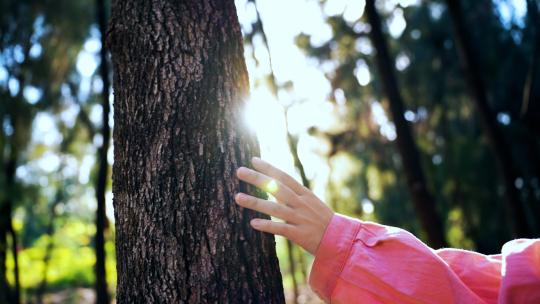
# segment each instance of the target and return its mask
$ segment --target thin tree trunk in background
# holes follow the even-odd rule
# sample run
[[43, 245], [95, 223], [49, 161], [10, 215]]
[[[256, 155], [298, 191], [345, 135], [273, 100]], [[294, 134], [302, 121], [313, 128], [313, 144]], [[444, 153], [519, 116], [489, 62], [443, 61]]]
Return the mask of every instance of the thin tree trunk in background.
[[[6, 219], [7, 212], [6, 209], [5, 199], [1, 198], [0, 201], [0, 303], [6, 303], [9, 298], [9, 291], [10, 291], [6, 276], [7, 268], [6, 270], [7, 248], [7, 227], [8, 219]], [[0, 151], [3, 151], [0, 154], [0, 163], [2, 170], [5, 170], [6, 163], [4, 158], [4, 154], [6, 143], [6, 138], [3, 132], [0, 135]], [[0, 120], [4, 120], [4, 116], [0, 116]], [[2, 191], [5, 193], [8, 191], [4, 190]], [[3, 185], [5, 190], [5, 182]], [[1, 95], [0, 98], [4, 98]]]
[[[13, 228], [12, 217], [14, 203], [13, 201], [14, 197], [15, 175], [17, 166], [18, 148], [14, 140], [18, 137], [16, 108], [22, 100], [22, 89], [19, 92], [9, 104], [10, 106], [6, 111], [14, 132], [6, 139], [9, 148], [8, 153], [4, 162], [4, 181], [5, 185], [4, 196], [0, 205], [0, 297], [0, 301], [5, 299], [10, 303], [20, 303], [20, 284], [16, 233]], [[6, 263], [8, 248], [7, 238], [9, 233], [11, 235], [12, 243], [11, 251], [14, 261], [14, 285], [12, 290], [7, 282], [6, 273]], [[18, 80], [21, 87], [25, 86], [25, 79], [19, 76]]]
[[[6, 188], [5, 192], [6, 196], [0, 203], [0, 303], [9, 303], [12, 295], [10, 287], [7, 280], [7, 268], [6, 263], [8, 250], [8, 246], [7, 237], [9, 229], [9, 224], [11, 221], [11, 209], [9, 199], [9, 191], [7, 191], [7, 183], [5, 183]], [[8, 175], [7, 163], [4, 163], [4, 175]]]
[[[64, 185], [69, 181], [64, 179], [62, 185], [57, 188], [54, 198], [49, 207], [49, 222], [46, 229], [45, 235], [49, 236], [49, 241], [46, 248], [43, 263], [44, 265], [42, 273], [42, 279], [36, 292], [36, 303], [39, 304], [43, 303], [43, 296], [47, 288], [48, 279], [47, 275], [54, 246], [54, 235], [55, 231], [54, 223], [57, 217], [56, 207], [65, 199]], [[56, 172], [56, 176], [61, 177], [65, 166], [63, 155], [68, 152], [68, 148], [72, 143], [75, 138], [76, 133], [76, 129], [73, 127], [63, 139], [60, 145], [59, 154], [62, 160], [60, 165]], [[84, 111], [83, 107], [79, 105], [80, 106], [78, 120], [84, 121], [86, 113]], [[87, 130], [91, 133], [92, 133], [92, 130]]]
[[494, 113], [491, 110], [488, 103], [487, 91], [482, 79], [478, 62], [478, 58], [474, 52], [461, 11], [460, 2], [456, 0], [446, 0], [454, 29], [456, 44], [473, 98], [472, 98], [478, 111], [480, 121], [499, 167], [504, 181], [507, 206], [510, 215], [515, 237], [532, 237], [525, 210], [518, 191], [514, 184], [518, 176], [515, 168], [513, 164], [510, 146], [506, 143], [502, 133], [496, 121]]
[[95, 283], [96, 295], [96, 303], [101, 304], [105, 304], [110, 302], [109, 295], [107, 288], [106, 271], [105, 239], [104, 235], [106, 224], [106, 201], [105, 199], [109, 164], [108, 166], [107, 156], [110, 140], [109, 113], [110, 113], [109, 98], [109, 90], [110, 86], [109, 75], [109, 67], [107, 55], [106, 41], [106, 25], [107, 21], [105, 0], [96, 0], [96, 6], [97, 16], [101, 37], [101, 48], [100, 53], [101, 61], [99, 70], [103, 85], [102, 94], [102, 127], [101, 131], [102, 139], [102, 144], [98, 150], [98, 172], [95, 187], [97, 204], [96, 219], [95, 251], [96, 255], [95, 273], [96, 279]]
[[57, 188], [57, 192], [55, 196], [54, 200], [49, 209], [49, 222], [47, 226], [46, 233], [49, 237], [49, 241], [45, 250], [44, 260], [43, 258], [44, 267], [42, 273], [42, 279], [36, 292], [36, 304], [43, 304], [43, 296], [46, 290], [48, 281], [47, 275], [49, 266], [49, 264], [54, 246], [54, 222], [57, 216], [56, 211], [56, 206], [62, 201], [61, 194], [61, 190]]
[[11, 296], [10, 291], [10, 287], [7, 281], [6, 273], [7, 271], [6, 265], [7, 253], [7, 246], [8, 248], [7, 239], [7, 233], [8, 229], [7, 225], [9, 222], [9, 217], [5, 216], [8, 214], [6, 201], [2, 200], [0, 208], [0, 303], [8, 303]]
[[[4, 300], [7, 303], [20, 303], [20, 285], [18, 261], [17, 242], [16, 234], [12, 226], [13, 198], [13, 188], [15, 180], [16, 161], [16, 153], [11, 142], [9, 156], [4, 168], [6, 190], [5, 193], [6, 195], [2, 203], [0, 214], [0, 233], [1, 235], [0, 252], [2, 278], [2, 284], [4, 288], [0, 292], [0, 300]], [[10, 288], [6, 277], [6, 261], [8, 249], [8, 235], [11, 235], [11, 251], [14, 262], [14, 273], [15, 283], [12, 289]], [[14, 134], [11, 135], [13, 138]]]
[[[331, 179], [334, 170], [332, 164], [330, 157], [327, 157], [326, 161], [327, 167], [328, 165], [329, 170], [326, 188], [327, 188], [327, 192], [334, 192], [334, 186], [332, 182], [332, 177]], [[332, 199], [330, 203], [330, 205], [333, 211], [337, 213], [339, 213], [338, 206], [336, 202], [336, 199]]]
[[[293, 157], [294, 165], [300, 174], [303, 186], [311, 190], [310, 182], [305, 173], [304, 167], [299, 157], [297, 146], [298, 140], [289, 132], [288, 123], [288, 119], [287, 110], [284, 110], [286, 127], [287, 139], [290, 150]], [[298, 261], [300, 265], [302, 277], [303, 277], [302, 281], [304, 284], [307, 283], [307, 276], [305, 264], [305, 258], [302, 250], [299, 247], [300, 251], [300, 255]], [[295, 287], [295, 303], [299, 296], [297, 287], [296, 273], [295, 269], [291, 265], [291, 273], [293, 280], [293, 284]], [[297, 246], [291, 242], [288, 248], [288, 254], [291, 255], [291, 260], [294, 261], [294, 251]], [[275, 80], [272, 68], [272, 78]]]
[[[537, 0], [527, 0], [527, 14], [529, 21], [529, 27], [533, 32], [531, 36], [532, 42], [532, 54], [530, 62], [528, 74], [524, 86], [524, 90], [521, 111], [521, 117], [527, 127], [527, 131], [525, 139], [528, 155], [532, 164], [534, 177], [536, 178], [536, 185], [540, 185], [540, 148], [538, 143], [539, 135], [534, 129], [540, 130], [539, 126], [540, 112], [538, 96], [539, 89], [538, 72], [540, 57], [540, 29], [539, 14]], [[535, 196], [535, 191], [534, 186], [529, 185], [533, 202], [531, 208], [533, 214], [539, 214], [540, 208], [540, 199]], [[540, 234], [540, 219], [537, 217], [533, 217], [533, 224], [536, 229], [535, 234]]]
[[[270, 87], [272, 94], [276, 100], [279, 100], [278, 92], [279, 90], [275, 76], [270, 49], [267, 36], [261, 19], [258, 7], [256, 0], [249, 0], [254, 3], [256, 10], [257, 15], [256, 24], [260, 31], [263, 41], [263, 43], [266, 49], [268, 54], [270, 73], [269, 77], [270, 79]], [[294, 165], [299, 172], [302, 182], [303, 186], [310, 188], [310, 182], [306, 176], [304, 167], [299, 157], [297, 146], [297, 141], [294, 137], [289, 131], [288, 124], [288, 118], [287, 111], [285, 108], [284, 112], [285, 120], [285, 127], [287, 134], [287, 142], [294, 161]]]
[[[290, 132], [287, 132], [287, 139], [292, 154], [295, 167], [298, 169], [303, 186], [307, 188], [311, 189], [311, 184], [309, 180], [306, 175], [304, 167], [299, 157], [297, 143], [298, 145], [298, 139], [293, 136]], [[286, 122], [288, 118], [288, 115], [285, 116]], [[288, 129], [288, 123], [287, 125], [287, 131]]]
[[292, 304], [296, 304], [298, 299], [299, 294], [298, 289], [298, 284], [296, 278], [296, 268], [294, 256], [293, 251], [293, 246], [292, 242], [288, 239], [286, 239], [287, 253], [287, 254], [289, 265], [290, 274], [292, 279], [293, 287], [293, 295]]
[[109, 43], [114, 65], [115, 107], [113, 186], [116, 226], [117, 271], [118, 275], [117, 303], [284, 303], [284, 296], [273, 236], [255, 231], [249, 225], [249, 220], [261, 215], [235, 205], [233, 197], [240, 190], [256, 195], [262, 194], [254, 188], [238, 181], [234, 173], [239, 166], [249, 164], [251, 157], [259, 154], [255, 136], [243, 127], [241, 110], [249, 89], [240, 28], [233, 0], [166, 1], [118, 0], [113, 2], [109, 36]]
[[[538, 84], [534, 82], [537, 81], [537, 72], [540, 59], [540, 30], [538, 27], [540, 26], [537, 0], [527, 0], [527, 16], [529, 20], [529, 26], [534, 33], [530, 36], [533, 40], [533, 44], [531, 60], [528, 73], [524, 87], [524, 91], [521, 111], [521, 115], [526, 117], [531, 114], [531, 107], [534, 107], [534, 102], [536, 98], [535, 94]], [[537, 104], [535, 108], [539, 108]]]
[[307, 268], [305, 259], [305, 255], [303, 249], [302, 249], [297, 246], [296, 245], [296, 250], [293, 250], [294, 253], [294, 251], [297, 253], [299, 266], [300, 266], [300, 272], [302, 276], [301, 278], [301, 282], [305, 285], [308, 281]]
[[389, 101], [389, 105], [391, 116], [396, 128], [397, 137], [396, 139], [398, 150], [402, 159], [404, 171], [411, 196], [417, 214], [431, 246], [438, 248], [447, 246], [444, 230], [444, 226], [442, 221], [436, 210], [434, 197], [427, 188], [425, 177], [421, 164], [419, 151], [413, 138], [410, 126], [404, 117], [404, 105], [398, 87], [394, 72], [393, 60], [389, 52], [381, 27], [381, 22], [380, 17], [376, 9], [374, 0], [366, 0], [365, 12], [369, 23], [371, 25], [370, 38], [377, 52], [375, 59], [383, 87]]
[[[270, 83], [270, 87], [272, 94], [277, 101], [279, 101], [279, 97], [278, 93], [279, 89], [275, 75], [273, 66], [271, 53], [266, 33], [260, 14], [259, 7], [256, 0], [250, 0], [255, 6], [257, 17], [255, 21], [256, 27], [260, 32], [263, 42], [268, 54], [270, 72], [269, 77]], [[287, 142], [294, 161], [294, 165], [300, 174], [303, 186], [310, 188], [310, 183], [306, 176], [304, 167], [299, 157], [296, 143], [297, 141], [289, 131], [288, 124], [287, 108], [283, 109], [285, 121], [285, 129], [287, 136]], [[287, 254], [289, 258], [291, 278], [293, 283], [294, 301], [295, 304], [299, 296], [298, 289], [298, 285], [295, 268], [295, 259], [294, 252], [297, 245], [287, 240]], [[300, 251], [299, 262], [303, 279], [303, 283], [306, 283], [306, 272], [304, 255]]]
[[21, 295], [19, 264], [18, 251], [18, 241], [16, 232], [13, 226], [13, 221], [10, 221], [9, 226], [9, 232], [11, 236], [12, 241], [11, 246], [12, 255], [14, 262], [14, 270], [13, 268], [15, 284], [14, 289], [14, 303], [20, 303]]

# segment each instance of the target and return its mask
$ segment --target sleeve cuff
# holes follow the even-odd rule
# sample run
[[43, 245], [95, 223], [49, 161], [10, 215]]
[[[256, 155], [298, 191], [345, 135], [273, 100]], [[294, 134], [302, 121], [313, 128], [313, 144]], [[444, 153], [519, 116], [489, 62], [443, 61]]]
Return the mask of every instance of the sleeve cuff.
[[352, 246], [355, 239], [361, 226], [361, 222], [357, 220], [335, 213], [328, 226], [316, 252], [314, 262], [310, 273], [309, 282], [313, 291], [317, 293], [324, 301], [329, 302], [333, 291], [336, 285], [337, 280], [342, 271], [345, 264], [349, 257]]

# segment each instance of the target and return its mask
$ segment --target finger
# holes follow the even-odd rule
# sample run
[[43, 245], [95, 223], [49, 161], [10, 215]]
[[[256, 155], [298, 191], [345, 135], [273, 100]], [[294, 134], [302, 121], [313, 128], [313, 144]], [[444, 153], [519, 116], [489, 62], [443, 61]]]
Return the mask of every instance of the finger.
[[275, 167], [269, 163], [257, 157], [252, 157], [252, 163], [255, 169], [260, 172], [281, 182], [292, 190], [299, 195], [305, 194], [310, 191], [300, 183], [299, 183], [292, 177], [283, 171]]
[[284, 205], [262, 199], [242, 193], [238, 193], [235, 197], [236, 202], [241, 206], [247, 208], [272, 216], [282, 219], [288, 222], [295, 216], [292, 209]]
[[270, 193], [276, 197], [279, 201], [290, 205], [294, 205], [297, 201], [297, 195], [290, 189], [279, 181], [277, 181], [261, 173], [251, 169], [244, 167], [240, 167], [237, 171], [237, 175], [239, 179], [251, 184], [265, 191]]
[[280, 235], [285, 237], [289, 239], [291, 238], [294, 231], [294, 226], [286, 223], [280, 222], [271, 221], [271, 220], [260, 219], [253, 219], [250, 223], [253, 228], [257, 230], [269, 233], [276, 235]]

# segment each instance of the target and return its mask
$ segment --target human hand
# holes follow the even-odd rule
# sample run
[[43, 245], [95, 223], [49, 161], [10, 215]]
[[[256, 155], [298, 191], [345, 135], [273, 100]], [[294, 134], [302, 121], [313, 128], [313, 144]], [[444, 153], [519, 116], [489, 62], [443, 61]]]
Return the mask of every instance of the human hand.
[[253, 219], [250, 223], [253, 228], [257, 230], [283, 236], [302, 247], [313, 255], [316, 251], [334, 212], [311, 191], [300, 184], [292, 177], [259, 158], [254, 157], [251, 162], [255, 170], [244, 167], [240, 167], [236, 172], [239, 179], [272, 194], [277, 199], [278, 203], [262, 199], [243, 193], [239, 193], [235, 196], [235, 200], [238, 205], [284, 220], [286, 222], [279, 222], [263, 219]]

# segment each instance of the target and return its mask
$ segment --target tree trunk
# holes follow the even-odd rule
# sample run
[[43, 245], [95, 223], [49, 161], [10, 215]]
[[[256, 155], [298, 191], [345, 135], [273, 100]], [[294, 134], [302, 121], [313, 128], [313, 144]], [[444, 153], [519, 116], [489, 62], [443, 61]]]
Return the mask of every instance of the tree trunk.
[[[12, 298], [12, 292], [7, 280], [7, 269], [6, 264], [8, 249], [8, 238], [7, 238], [10, 227], [11, 219], [11, 203], [7, 197], [6, 199], [2, 199], [0, 207], [0, 303], [10, 303]], [[9, 191], [6, 191], [6, 195], [9, 195]]]
[[291, 304], [297, 304], [298, 296], [299, 298], [298, 284], [296, 278], [296, 268], [293, 249], [293, 243], [288, 239], [286, 239], [287, 259], [288, 257], [289, 267], [289, 271], [291, 276], [293, 287], [293, 298], [291, 302]]
[[[269, 82], [271, 91], [274, 98], [279, 102], [279, 87], [277, 83], [272, 62], [272, 58], [267, 35], [261, 18], [258, 4], [256, 0], [248, 0], [254, 4], [257, 17], [255, 21], [255, 26], [253, 31], [257, 31], [262, 35], [263, 44], [267, 50], [270, 70], [269, 77]], [[310, 183], [306, 176], [304, 168], [298, 154], [297, 141], [289, 131], [287, 113], [287, 108], [283, 108], [283, 112], [285, 117], [285, 128], [287, 135], [287, 142], [294, 161], [294, 166], [298, 170], [301, 177], [303, 186], [310, 188]], [[298, 282], [296, 278], [295, 264], [296, 260], [294, 254], [295, 249], [297, 246], [289, 240], [287, 240], [287, 255], [289, 260], [290, 270], [293, 287], [293, 304], [296, 304], [299, 296]], [[301, 272], [304, 276], [303, 283], [306, 283], [305, 276], [306, 271], [304, 267], [305, 263], [303, 254], [300, 254], [298, 261], [301, 268]]]
[[[5, 183], [5, 190], [4, 190], [6, 197], [0, 201], [0, 303], [6, 303], [10, 302], [11, 296], [11, 290], [7, 280], [7, 268], [6, 263], [8, 250], [8, 246], [7, 237], [9, 229], [9, 225], [11, 221], [11, 204], [9, 200], [9, 195], [11, 194], [7, 191], [7, 183]], [[7, 163], [4, 163], [4, 169], [6, 176], [8, 170]]]
[[110, 138], [109, 115], [110, 111], [109, 100], [109, 89], [110, 85], [109, 78], [109, 67], [105, 40], [106, 26], [106, 9], [104, 0], [96, 0], [96, 6], [97, 16], [101, 37], [102, 46], [100, 52], [101, 61], [99, 70], [103, 85], [102, 94], [102, 128], [101, 132], [102, 138], [102, 144], [98, 150], [98, 171], [95, 188], [97, 204], [96, 219], [95, 251], [96, 255], [95, 273], [96, 277], [95, 285], [96, 293], [96, 303], [101, 304], [105, 304], [110, 302], [107, 288], [106, 273], [105, 239], [104, 234], [106, 223], [106, 201], [105, 201], [108, 171], [107, 153], [109, 148]]
[[380, 17], [375, 7], [375, 0], [366, 0], [365, 12], [369, 23], [371, 26], [370, 37], [377, 53], [375, 58], [380, 78], [385, 92], [389, 101], [389, 106], [392, 119], [395, 125], [397, 136], [397, 147], [402, 159], [404, 171], [411, 196], [415, 209], [423, 228], [427, 235], [429, 244], [434, 247], [438, 248], [447, 246], [443, 224], [435, 208], [435, 200], [427, 187], [423, 170], [421, 166], [419, 152], [415, 142], [414, 141], [410, 127], [404, 116], [404, 107], [401, 95], [400, 95], [393, 65], [394, 61], [390, 55], [384, 36], [381, 29], [381, 22]]
[[113, 186], [116, 226], [117, 271], [118, 275], [117, 302], [125, 303], [284, 303], [283, 291], [273, 236], [255, 231], [249, 225], [249, 219], [261, 215], [234, 205], [233, 195], [240, 190], [260, 195], [256, 189], [238, 181], [234, 173], [239, 166], [248, 164], [251, 157], [258, 154], [258, 146], [253, 134], [249, 133], [243, 124], [241, 110], [249, 88], [240, 29], [233, 0], [162, 1], [118, 0], [113, 2], [109, 38], [114, 67], [115, 107]]
[[497, 163], [501, 171], [504, 184], [508, 211], [510, 215], [515, 237], [532, 237], [532, 232], [528, 224], [526, 213], [518, 191], [514, 184], [517, 177], [517, 173], [513, 164], [510, 146], [506, 143], [502, 133], [496, 121], [495, 116], [489, 107], [486, 88], [482, 79], [478, 62], [478, 58], [474, 52], [465, 24], [461, 11], [459, 0], [446, 0], [454, 29], [456, 44], [467, 79], [479, 117], [487, 139], [491, 147]]
[[[524, 90], [521, 111], [522, 120], [524, 120], [526, 126], [528, 127], [525, 141], [530, 160], [533, 165], [534, 175], [540, 183], [540, 161], [539, 156], [540, 149], [538, 146], [538, 140], [540, 132], [535, 132], [534, 127], [528, 126], [532, 124], [527, 122], [531, 120], [538, 125], [540, 116], [539, 108], [538, 93], [539, 89], [538, 72], [540, 61], [540, 24], [537, 0], [527, 0], [527, 13], [529, 20], [529, 26], [532, 30], [532, 34], [530, 38], [532, 41], [532, 51], [528, 74], [524, 86]], [[540, 233], [540, 219], [536, 219], [537, 227], [537, 232]]]
[[[17, 242], [16, 233], [13, 228], [12, 221], [13, 197], [13, 188], [15, 180], [16, 161], [16, 153], [14, 150], [13, 144], [11, 144], [10, 149], [9, 158], [5, 165], [4, 171], [5, 177], [5, 188], [6, 186], [5, 196], [1, 204], [0, 211], [0, 283], [2, 288], [0, 291], [0, 302], [5, 301], [11, 303], [20, 303], [20, 286], [18, 261]], [[14, 273], [15, 283], [12, 289], [10, 287], [7, 281], [6, 274], [6, 263], [8, 248], [8, 235], [11, 235], [11, 251], [14, 262]]]
[[[272, 58], [267, 36], [264, 27], [260, 14], [257, 1], [255, 0], [249, 0], [254, 4], [257, 18], [256, 17], [254, 31], [258, 31], [262, 35], [263, 44], [267, 50], [270, 70], [269, 77], [269, 83], [272, 94], [277, 101], [279, 101], [279, 87], [277, 83], [272, 62]], [[285, 117], [285, 128], [287, 135], [287, 142], [294, 161], [294, 166], [298, 170], [302, 180], [302, 183], [305, 187], [310, 188], [310, 183], [306, 176], [304, 167], [299, 157], [295, 139], [293, 137], [288, 128], [287, 108], [283, 108], [283, 112]], [[289, 264], [289, 269], [293, 286], [293, 300], [292, 304], [296, 304], [299, 297], [298, 281], [296, 277], [296, 259], [294, 253], [297, 246], [289, 240], [286, 240], [287, 245], [286, 247]], [[306, 276], [304, 267], [305, 263], [303, 254], [301, 254], [298, 259], [303, 277], [303, 283], [306, 283]]]
[[[538, 77], [538, 69], [540, 58], [540, 24], [537, 0], [527, 0], [527, 16], [529, 20], [528, 25], [532, 31], [530, 39], [532, 39], [532, 54], [526, 80], [524, 87], [523, 99], [521, 109], [521, 114], [525, 120], [525, 121], [532, 120], [532, 124], [538, 125], [538, 116], [540, 113], [538, 107]], [[531, 133], [534, 132], [534, 128], [532, 128]]]
[[12, 303], [20, 303], [21, 293], [20, 276], [18, 258], [18, 245], [17, 234], [13, 227], [13, 223], [14, 222], [10, 221], [9, 226], [9, 233], [11, 236], [11, 250], [14, 263], [14, 267], [13, 271], [14, 277], [14, 290], [13, 299]]
[[50, 261], [54, 247], [54, 236], [55, 232], [54, 225], [57, 215], [56, 210], [57, 205], [63, 200], [62, 193], [63, 189], [57, 189], [54, 200], [50, 205], [49, 210], [49, 222], [46, 229], [45, 235], [47, 235], [49, 240], [45, 250], [43, 261], [44, 266], [42, 273], [42, 278], [41, 282], [38, 287], [36, 293], [36, 304], [43, 304], [43, 297], [47, 288], [48, 278], [47, 276], [50, 264]]
[[[42, 272], [42, 278], [41, 282], [37, 288], [35, 295], [36, 303], [41, 304], [43, 303], [43, 297], [46, 291], [48, 280], [47, 275], [53, 250], [55, 245], [54, 242], [55, 227], [54, 225], [58, 215], [55, 208], [62, 202], [66, 202], [66, 197], [65, 186], [70, 183], [70, 179], [62, 179], [62, 185], [57, 188], [54, 198], [49, 205], [49, 221], [45, 233], [48, 237], [48, 243], [45, 249], [43, 261], [44, 266]], [[68, 152], [68, 148], [73, 142], [75, 138], [77, 129], [71, 128], [67, 134], [63, 134], [63, 139], [60, 145], [59, 155], [63, 155]], [[56, 176], [60, 178], [62, 177], [62, 173], [65, 168], [64, 158], [62, 156], [62, 161], [56, 172]], [[79, 113], [78, 120], [84, 120], [85, 116], [84, 108], [81, 106], [79, 109]], [[90, 129], [89, 133], [93, 133]]]

